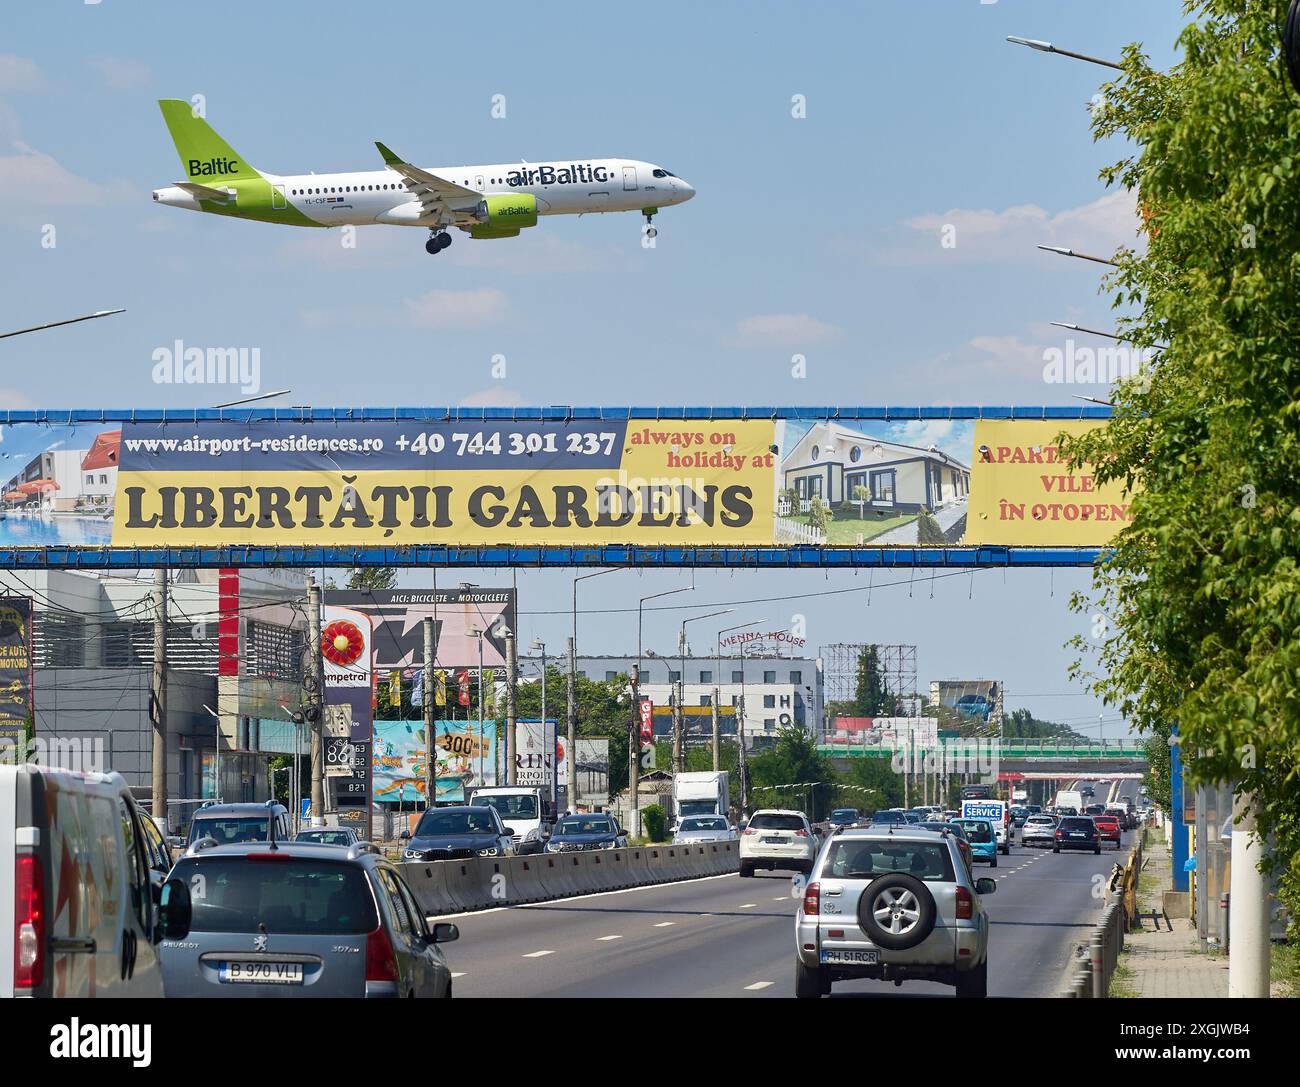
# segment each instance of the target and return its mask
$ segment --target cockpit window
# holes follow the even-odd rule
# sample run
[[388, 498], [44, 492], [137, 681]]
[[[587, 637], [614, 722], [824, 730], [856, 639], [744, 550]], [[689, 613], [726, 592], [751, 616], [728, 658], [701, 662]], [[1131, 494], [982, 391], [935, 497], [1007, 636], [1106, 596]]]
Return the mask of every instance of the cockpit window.
[[676, 177], [676, 175], [668, 171], [658, 168], [652, 169], [652, 175], [657, 178]]

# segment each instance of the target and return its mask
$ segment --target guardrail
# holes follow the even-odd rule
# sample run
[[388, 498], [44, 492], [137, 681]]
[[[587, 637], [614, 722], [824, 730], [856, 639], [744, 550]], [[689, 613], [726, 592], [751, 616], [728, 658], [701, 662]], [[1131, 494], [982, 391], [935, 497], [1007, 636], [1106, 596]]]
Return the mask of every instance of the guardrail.
[[1108, 902], [1090, 938], [1085, 956], [1078, 961], [1067, 983], [1059, 995], [1065, 998], [1107, 998], [1124, 942], [1124, 935], [1137, 925], [1136, 891], [1146, 840], [1146, 829], [1144, 825], [1123, 870], [1117, 869], [1112, 877]]
[[650, 884], [665, 883], [736, 871], [740, 868], [737, 841], [683, 845], [649, 845], [615, 849], [401, 863], [399, 867], [422, 909], [429, 916], [550, 900]]

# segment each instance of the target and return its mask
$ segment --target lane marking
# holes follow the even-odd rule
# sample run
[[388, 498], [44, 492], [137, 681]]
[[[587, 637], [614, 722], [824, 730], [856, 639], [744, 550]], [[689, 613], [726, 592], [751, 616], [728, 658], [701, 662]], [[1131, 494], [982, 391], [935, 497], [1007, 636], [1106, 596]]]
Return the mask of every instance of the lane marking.
[[768, 981], [762, 981], [744, 987], [746, 991], [755, 991], [764, 989], [772, 986], [775, 983]]
[[622, 934], [612, 934], [614, 935], [609, 935], [598, 938], [598, 942], [603, 942], [615, 940], [623, 938]]
[[465, 976], [465, 972], [452, 972], [450, 976], [454, 979], [459, 978]]
[[788, 896], [779, 896], [772, 899], [772, 901], [777, 902], [784, 902], [788, 900], [793, 900]]
[[659, 928], [664, 927], [670, 927], [676, 924], [676, 922], [667, 921], [655, 924], [653, 927]]
[[752, 908], [756, 908], [757, 904], [755, 903], [746, 903], [736, 907], [740, 909]]
[[541, 950], [531, 953], [524, 954], [522, 957], [529, 958], [538, 958], [554, 954], [554, 950]]

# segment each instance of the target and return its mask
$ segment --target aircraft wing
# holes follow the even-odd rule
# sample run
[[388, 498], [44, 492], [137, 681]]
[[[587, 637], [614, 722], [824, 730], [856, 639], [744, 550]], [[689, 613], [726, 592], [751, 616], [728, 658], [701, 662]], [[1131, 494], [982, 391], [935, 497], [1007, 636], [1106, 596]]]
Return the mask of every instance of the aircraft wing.
[[189, 182], [177, 182], [176, 187], [182, 189], [198, 199], [204, 200], [229, 201], [231, 193], [225, 189]]
[[476, 205], [482, 197], [480, 193], [421, 169], [401, 159], [382, 143], [375, 143], [387, 166], [408, 180], [411, 189], [419, 199], [425, 211], [454, 210]]

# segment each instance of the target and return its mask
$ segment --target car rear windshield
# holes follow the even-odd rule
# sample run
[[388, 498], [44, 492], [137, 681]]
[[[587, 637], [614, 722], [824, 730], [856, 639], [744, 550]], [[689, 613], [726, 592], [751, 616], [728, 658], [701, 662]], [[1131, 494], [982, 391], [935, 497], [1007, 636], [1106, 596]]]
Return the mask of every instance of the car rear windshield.
[[216, 817], [196, 818], [191, 822], [190, 842], [206, 837], [211, 837], [221, 844], [231, 844], [266, 840], [268, 836], [268, 820], [264, 815], [251, 817]]
[[831, 819], [856, 819], [858, 815], [857, 811], [853, 809], [836, 809], [831, 812]]
[[718, 817], [692, 817], [682, 821], [679, 830], [684, 831], [719, 830], [726, 830], [730, 828], [725, 819]]
[[876, 824], [906, 824], [907, 820], [904, 813], [892, 811], [881, 811], [873, 814], [872, 818], [872, 822]]
[[753, 817], [748, 825], [751, 829], [783, 830], [792, 831], [805, 830], [803, 818], [797, 815], [773, 814], [758, 814]]
[[416, 836], [443, 836], [495, 832], [495, 827], [490, 813], [483, 811], [440, 811], [434, 810], [423, 815], [416, 828]]
[[868, 841], [837, 839], [829, 845], [821, 871], [822, 878], [870, 878], [894, 872], [903, 872], [929, 882], [951, 882], [954, 878], [948, 847], [944, 843], [912, 842], [897, 840]]
[[1091, 818], [1077, 817], [1064, 817], [1061, 822], [1061, 828], [1068, 830], [1093, 829], [1095, 825]]
[[353, 839], [347, 831], [307, 831], [299, 834], [295, 840], [302, 842], [336, 845], [350, 845]]
[[191, 891], [193, 932], [256, 933], [262, 932], [286, 934], [359, 934], [373, 931], [378, 923], [373, 900], [364, 871], [357, 865], [303, 858], [250, 859], [243, 857], [198, 857], [179, 861], [171, 876], [185, 881]]
[[1026, 825], [1053, 826], [1056, 821], [1050, 817], [1042, 816], [1033, 816], [1026, 820]]
[[994, 840], [994, 834], [991, 823], [981, 820], [962, 820], [959, 825], [965, 830], [968, 841], [983, 844]]

